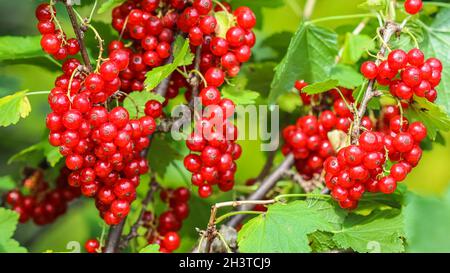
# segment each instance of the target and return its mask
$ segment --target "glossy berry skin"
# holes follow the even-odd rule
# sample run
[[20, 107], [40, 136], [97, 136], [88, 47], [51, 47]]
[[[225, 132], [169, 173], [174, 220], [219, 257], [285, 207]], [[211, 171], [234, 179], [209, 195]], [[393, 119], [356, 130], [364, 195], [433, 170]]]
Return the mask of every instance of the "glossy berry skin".
[[389, 176], [385, 177], [384, 177], [379, 181], [378, 186], [379, 190], [383, 193], [387, 194], [391, 194], [395, 192], [397, 186], [397, 182], [393, 177]]
[[427, 129], [423, 123], [419, 122], [413, 122], [409, 127], [408, 131], [414, 139], [414, 141], [419, 142], [420, 142], [426, 137], [427, 133]]
[[376, 78], [378, 74], [378, 69], [377, 65], [373, 62], [369, 61], [365, 61], [361, 66], [361, 72], [365, 78], [366, 78], [371, 80]]
[[180, 243], [180, 239], [179, 235], [175, 232], [168, 232], [164, 237], [164, 238], [162, 242], [162, 246], [169, 251], [173, 251], [177, 249], [179, 247]]
[[55, 34], [45, 34], [41, 39], [41, 46], [44, 51], [49, 54], [53, 54], [57, 53], [60, 48], [61, 41], [60, 43], [60, 41]]
[[211, 186], [207, 184], [202, 184], [204, 185], [199, 186], [198, 193], [201, 198], [207, 198], [212, 195], [212, 188]]
[[406, 12], [412, 15], [416, 14], [421, 10], [423, 5], [422, 0], [406, 0], [404, 4], [404, 9], [405, 7]]
[[398, 49], [393, 51], [388, 55], [388, 63], [390, 68], [396, 70], [403, 69], [407, 64], [408, 60], [407, 55], [403, 50]]
[[208, 69], [205, 74], [205, 79], [209, 87], [210, 86], [217, 87], [221, 86], [224, 82], [225, 77], [224, 72], [220, 69], [215, 67], [211, 67], [213, 68]]
[[84, 246], [86, 251], [89, 253], [95, 253], [99, 250], [100, 244], [98, 240], [96, 239], [89, 239], [91, 240], [87, 240]]

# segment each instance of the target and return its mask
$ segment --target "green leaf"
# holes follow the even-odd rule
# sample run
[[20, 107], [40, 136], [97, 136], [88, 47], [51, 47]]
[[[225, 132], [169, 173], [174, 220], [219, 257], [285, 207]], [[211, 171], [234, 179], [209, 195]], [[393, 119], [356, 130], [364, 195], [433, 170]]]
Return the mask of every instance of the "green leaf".
[[285, 56], [281, 62], [276, 68], [275, 75], [271, 85], [271, 89], [269, 97], [269, 103], [275, 103], [278, 97], [292, 89], [294, 84], [295, 80], [302, 79], [309, 83], [321, 82], [329, 79], [330, 72], [334, 64], [336, 56], [338, 52], [337, 39], [337, 34], [332, 31], [316, 26], [310, 23], [302, 23], [297, 31], [291, 40], [289, 47]]
[[331, 80], [327, 80], [322, 82], [319, 82], [312, 84], [309, 85], [304, 88], [303, 88], [302, 92], [311, 95], [317, 94], [329, 91], [329, 90], [337, 87], [340, 81], [332, 79]]
[[9, 158], [8, 164], [15, 162], [28, 162], [31, 158], [35, 156], [47, 158], [46, 159], [52, 168], [62, 159], [62, 155], [59, 153], [59, 149], [50, 145], [46, 138], [40, 142], [29, 147], [21, 151]]
[[376, 211], [368, 216], [363, 216], [352, 214], [349, 215], [344, 222], [342, 229], [334, 234], [333, 239], [339, 247], [346, 249], [350, 248], [358, 252], [385, 252], [389, 253], [394, 252], [403, 252], [404, 250], [403, 240], [404, 236], [404, 231], [403, 216], [399, 210], [391, 209], [393, 210], [380, 211]]
[[174, 58], [173, 62], [153, 69], [146, 73], [146, 78], [144, 82], [147, 90], [152, 90], [160, 84], [163, 80], [169, 76], [180, 66], [186, 66], [192, 64], [194, 57], [190, 50], [189, 44], [189, 40], [178, 36], [174, 44], [173, 50]]
[[442, 79], [440, 85], [436, 88], [439, 95], [436, 103], [444, 106], [448, 114], [450, 114], [450, 54], [448, 54], [448, 49], [450, 46], [450, 8], [443, 8], [437, 15], [433, 23], [429, 26], [424, 26], [424, 38], [419, 47], [424, 51], [426, 57], [434, 57], [439, 59], [443, 64], [444, 69], [442, 73]]
[[122, 106], [128, 110], [130, 117], [135, 117], [139, 118], [145, 115], [144, 111], [145, 109], [145, 104], [150, 100], [156, 100], [160, 102], [161, 103], [163, 103], [165, 99], [161, 96], [155, 93], [147, 91], [136, 91], [127, 95]]
[[444, 198], [428, 197], [419, 196], [413, 193], [409, 193], [407, 197], [407, 204], [404, 210], [406, 238], [408, 243], [407, 248], [408, 252], [450, 252], [450, 236], [448, 236], [448, 232], [450, 229], [450, 190]]
[[325, 232], [317, 231], [308, 235], [312, 252], [316, 252], [320, 253], [327, 252], [331, 250], [338, 248], [332, 238], [333, 234], [328, 232]]
[[281, 110], [285, 111], [286, 112], [291, 113], [295, 110], [302, 105], [302, 103], [299, 95], [295, 93], [291, 92], [282, 95], [278, 98], [277, 103]]
[[359, 35], [355, 35], [351, 33], [347, 33], [345, 39], [341, 61], [344, 64], [348, 64], [352, 65], [357, 63], [366, 52], [371, 50], [375, 48], [375, 44], [372, 38], [366, 35], [361, 34]]
[[312, 201], [297, 201], [287, 204], [276, 204], [269, 206], [267, 213], [256, 217], [252, 219], [244, 225], [238, 234], [238, 243], [240, 252], [278, 252], [282, 253], [287, 252], [310, 252], [311, 248], [309, 245], [308, 235], [318, 230], [325, 231], [331, 231], [337, 228], [342, 222], [345, 216], [345, 212], [341, 209], [337, 209], [329, 202], [318, 200]]
[[429, 102], [426, 98], [415, 97], [413, 102], [404, 114], [412, 121], [420, 121], [427, 127], [428, 135], [429, 139], [435, 140], [438, 131], [450, 131], [450, 118], [443, 108], [436, 104]]
[[261, 29], [262, 27], [263, 11], [262, 13], [263, 8], [277, 8], [282, 6], [286, 3], [282, 0], [256, 0], [258, 1], [252, 0], [232, 0], [231, 4], [233, 8], [234, 9], [241, 6], [245, 6], [251, 8], [253, 12], [254, 12], [257, 19], [256, 26], [256, 28]]
[[264, 47], [269, 47], [273, 49], [277, 54], [280, 58], [286, 54], [286, 51], [289, 45], [289, 41], [290, 41], [293, 35], [293, 33], [285, 31], [283, 32], [276, 33], [267, 38], [262, 41], [261, 46]]
[[182, 157], [178, 150], [171, 146], [170, 142], [166, 140], [162, 137], [155, 135], [152, 140], [152, 142], [148, 154], [149, 165], [153, 171], [157, 173], [160, 177], [164, 177], [168, 167], [172, 162], [181, 158]]
[[40, 45], [41, 36], [28, 36], [24, 37], [14, 36], [2, 36], [0, 39], [0, 61], [7, 60], [11, 60], [27, 58], [40, 57], [46, 56]]
[[353, 89], [363, 84], [364, 80], [363, 76], [357, 71], [350, 66], [339, 64], [332, 69], [331, 74], [331, 78], [339, 81], [339, 86], [344, 87], [349, 89]]
[[118, 5], [126, 1], [124, 0], [106, 0], [100, 7], [98, 10], [98, 14], [101, 14]]
[[245, 88], [247, 84], [247, 78], [240, 76], [235, 78], [234, 78], [231, 84], [227, 85], [222, 88], [221, 92], [223, 98], [227, 98], [232, 100], [235, 104], [239, 105], [254, 104], [256, 100], [260, 94], [257, 92], [246, 90]]
[[0, 191], [7, 191], [15, 188], [16, 187], [16, 183], [12, 177], [10, 176], [3, 176], [1, 177], [0, 178]]
[[270, 86], [274, 73], [274, 68], [277, 64], [274, 62], [260, 62], [256, 63], [249, 63], [244, 65], [241, 69], [240, 75], [244, 76], [247, 80], [246, 89], [251, 90], [258, 91], [263, 97], [267, 97], [270, 90]]
[[21, 247], [20, 246], [17, 241], [11, 238], [14, 234], [18, 222], [19, 216], [16, 212], [4, 208], [0, 208], [0, 252], [5, 253], [3, 252], [12, 253], [22, 253], [27, 252], [25, 248]]
[[228, 30], [232, 27], [233, 22], [233, 18], [231, 14], [227, 12], [223, 11], [219, 11], [214, 14], [214, 18], [215, 17], [217, 21], [216, 36], [224, 38], [226, 38], [226, 34]]
[[157, 244], [150, 244], [146, 246], [139, 251], [139, 253], [159, 253], [159, 248], [161, 247]]
[[2, 113], [0, 116], [0, 126], [6, 127], [12, 124], [16, 124], [20, 118], [26, 118], [31, 111], [31, 106], [26, 94], [27, 91], [21, 91], [14, 94], [6, 96], [7, 97], [0, 98], [0, 112]]

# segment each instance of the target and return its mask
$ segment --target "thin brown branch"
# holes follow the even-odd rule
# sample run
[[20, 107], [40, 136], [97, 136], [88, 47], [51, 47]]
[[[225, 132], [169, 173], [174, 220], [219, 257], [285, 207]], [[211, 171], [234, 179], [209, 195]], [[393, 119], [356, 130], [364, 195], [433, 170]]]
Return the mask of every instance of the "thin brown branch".
[[275, 150], [269, 152], [265, 163], [261, 171], [257, 177], [256, 176], [256, 181], [260, 181], [266, 177], [270, 172], [272, 167], [273, 167], [274, 160], [276, 156], [277, 150]]
[[119, 249], [123, 249], [126, 248], [131, 240], [139, 236], [138, 231], [139, 227], [143, 226], [144, 222], [143, 221], [143, 217], [147, 208], [148, 204], [150, 204], [153, 200], [155, 192], [159, 189], [159, 185], [154, 175], [151, 175], [151, 180], [149, 184], [150, 188], [142, 202], [142, 208], [138, 217], [136, 221], [131, 227], [130, 232], [125, 236], [122, 239], [119, 244]]
[[87, 51], [87, 49], [84, 42], [83, 36], [83, 32], [80, 27], [79, 23], [78, 23], [76, 15], [73, 9], [73, 4], [72, 0], [65, 0], [63, 1], [62, 1], [66, 7], [72, 26], [79, 44], [80, 48], [81, 55], [84, 63], [88, 70], [91, 71], [93, 70]]
[[[248, 197], [246, 201], [259, 200], [263, 199], [267, 194], [276, 184], [285, 173], [285, 171], [290, 169], [294, 163], [294, 158], [293, 154], [289, 154], [279, 166], [268, 176], [263, 180], [259, 188], [253, 193]], [[244, 220], [247, 215], [241, 214], [233, 217], [227, 224], [229, 226], [236, 227]], [[240, 210], [249, 210], [253, 209], [254, 205], [255, 204], [247, 203], [240, 207]]]
[[[352, 125], [351, 139], [353, 144], [357, 144], [360, 132], [360, 126], [361, 120], [366, 112], [369, 101], [375, 96], [380, 94], [374, 88], [376, 81], [375, 79], [369, 81], [368, 86], [365, 92], [362, 100], [358, 109], [357, 113], [355, 113], [354, 121]], [[382, 35], [381, 47], [377, 55], [376, 65], [379, 65], [381, 61], [385, 56], [388, 49], [387, 45], [394, 34], [401, 30], [401, 27], [393, 21], [387, 21], [384, 27], [379, 30]]]

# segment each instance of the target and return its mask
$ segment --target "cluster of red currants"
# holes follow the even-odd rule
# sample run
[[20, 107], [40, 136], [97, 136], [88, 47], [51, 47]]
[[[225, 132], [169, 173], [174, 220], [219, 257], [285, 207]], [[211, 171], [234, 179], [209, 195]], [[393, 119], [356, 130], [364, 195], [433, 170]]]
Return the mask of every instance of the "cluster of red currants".
[[16, 189], [8, 192], [5, 197], [5, 202], [12, 207], [12, 210], [16, 211], [19, 215], [19, 223], [25, 223], [31, 218], [35, 224], [40, 225], [48, 224], [54, 221], [67, 210], [67, 204], [81, 195], [79, 190], [68, 186], [67, 182], [70, 171], [66, 168], [62, 168], [58, 177], [56, 180], [56, 187], [52, 189], [44, 179], [43, 172], [40, 170], [34, 170], [22, 181], [22, 185], [27, 189], [28, 194], [22, 194], [22, 192]]
[[180, 237], [177, 232], [182, 228], [182, 222], [189, 216], [189, 207], [188, 202], [190, 197], [190, 193], [188, 189], [183, 187], [180, 187], [176, 189], [163, 189], [160, 193], [160, 199], [169, 206], [169, 210], [162, 213], [157, 219], [153, 213], [148, 211], [144, 213], [143, 219], [144, 227], [148, 228], [147, 238], [149, 244], [160, 244], [160, 252], [167, 253], [173, 252], [175, 250], [180, 246]]
[[234, 105], [231, 100], [222, 99], [218, 105], [210, 105], [207, 110], [211, 108], [210, 115], [203, 116], [201, 120], [196, 122], [195, 130], [186, 141], [186, 144], [191, 153], [185, 157], [184, 162], [185, 168], [193, 174], [191, 180], [193, 185], [198, 187], [198, 192], [200, 197], [205, 198], [209, 197], [213, 192], [212, 186], [217, 185], [220, 190], [225, 192], [231, 190], [234, 186], [234, 176], [237, 169], [235, 161], [240, 158], [242, 151], [241, 146], [236, 143], [237, 137], [237, 127], [227, 120], [227, 113], [232, 115], [234, 111]]
[[35, 13], [36, 17], [39, 21], [37, 27], [41, 35], [42, 35], [41, 42], [42, 49], [47, 53], [52, 55], [55, 59], [60, 60], [66, 59], [70, 55], [76, 55], [80, 50], [80, 46], [77, 39], [73, 38], [67, 39], [66, 35], [62, 29], [56, 29], [55, 23], [56, 17], [56, 10], [48, 4], [44, 3], [39, 5], [36, 9]]
[[[338, 153], [336, 157], [329, 157], [324, 163], [326, 185], [331, 191], [332, 197], [337, 200], [342, 208], [353, 209], [357, 207], [359, 201], [365, 191], [372, 192], [381, 192], [387, 194], [392, 194], [396, 189], [397, 183], [403, 181], [414, 167], [416, 167], [422, 155], [422, 151], [418, 144], [427, 136], [427, 128], [420, 122], [414, 122], [409, 124], [407, 119], [398, 115], [399, 110], [391, 112], [383, 118], [390, 121], [388, 129], [384, 132], [366, 131], [361, 134], [357, 145], [351, 145], [341, 149]], [[394, 164], [387, 170], [386, 162], [388, 158]], [[389, 106], [390, 110], [396, 107]]]
[[416, 48], [411, 50], [407, 53], [401, 49], [393, 50], [388, 56], [387, 60], [381, 62], [379, 66], [374, 62], [368, 61], [363, 63], [361, 67], [361, 73], [368, 79], [376, 79], [378, 83], [383, 86], [389, 86], [390, 92], [393, 96], [403, 100], [408, 101], [412, 99], [414, 94], [419, 97], [425, 97], [428, 101], [433, 102], [437, 99], [437, 93], [434, 87], [438, 86], [441, 80], [441, 73], [443, 68], [441, 63], [438, 59], [434, 58], [425, 59], [423, 52]]

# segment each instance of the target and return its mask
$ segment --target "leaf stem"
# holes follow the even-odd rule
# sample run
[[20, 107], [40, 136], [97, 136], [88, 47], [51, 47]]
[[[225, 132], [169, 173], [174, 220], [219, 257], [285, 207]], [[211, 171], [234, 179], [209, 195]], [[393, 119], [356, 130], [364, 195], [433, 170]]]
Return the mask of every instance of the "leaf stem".
[[376, 16], [375, 14], [371, 13], [366, 13], [362, 14], [354, 14], [348, 15], [334, 16], [319, 18], [305, 23], [312, 23], [312, 24], [329, 21], [342, 20], [352, 19], [363, 18], [375, 18]]
[[264, 212], [258, 211], [233, 211], [216, 218], [215, 223], [216, 224], [218, 224], [224, 220], [230, 217], [241, 214], [247, 214], [251, 215], [251, 214], [255, 215], [264, 214]]

